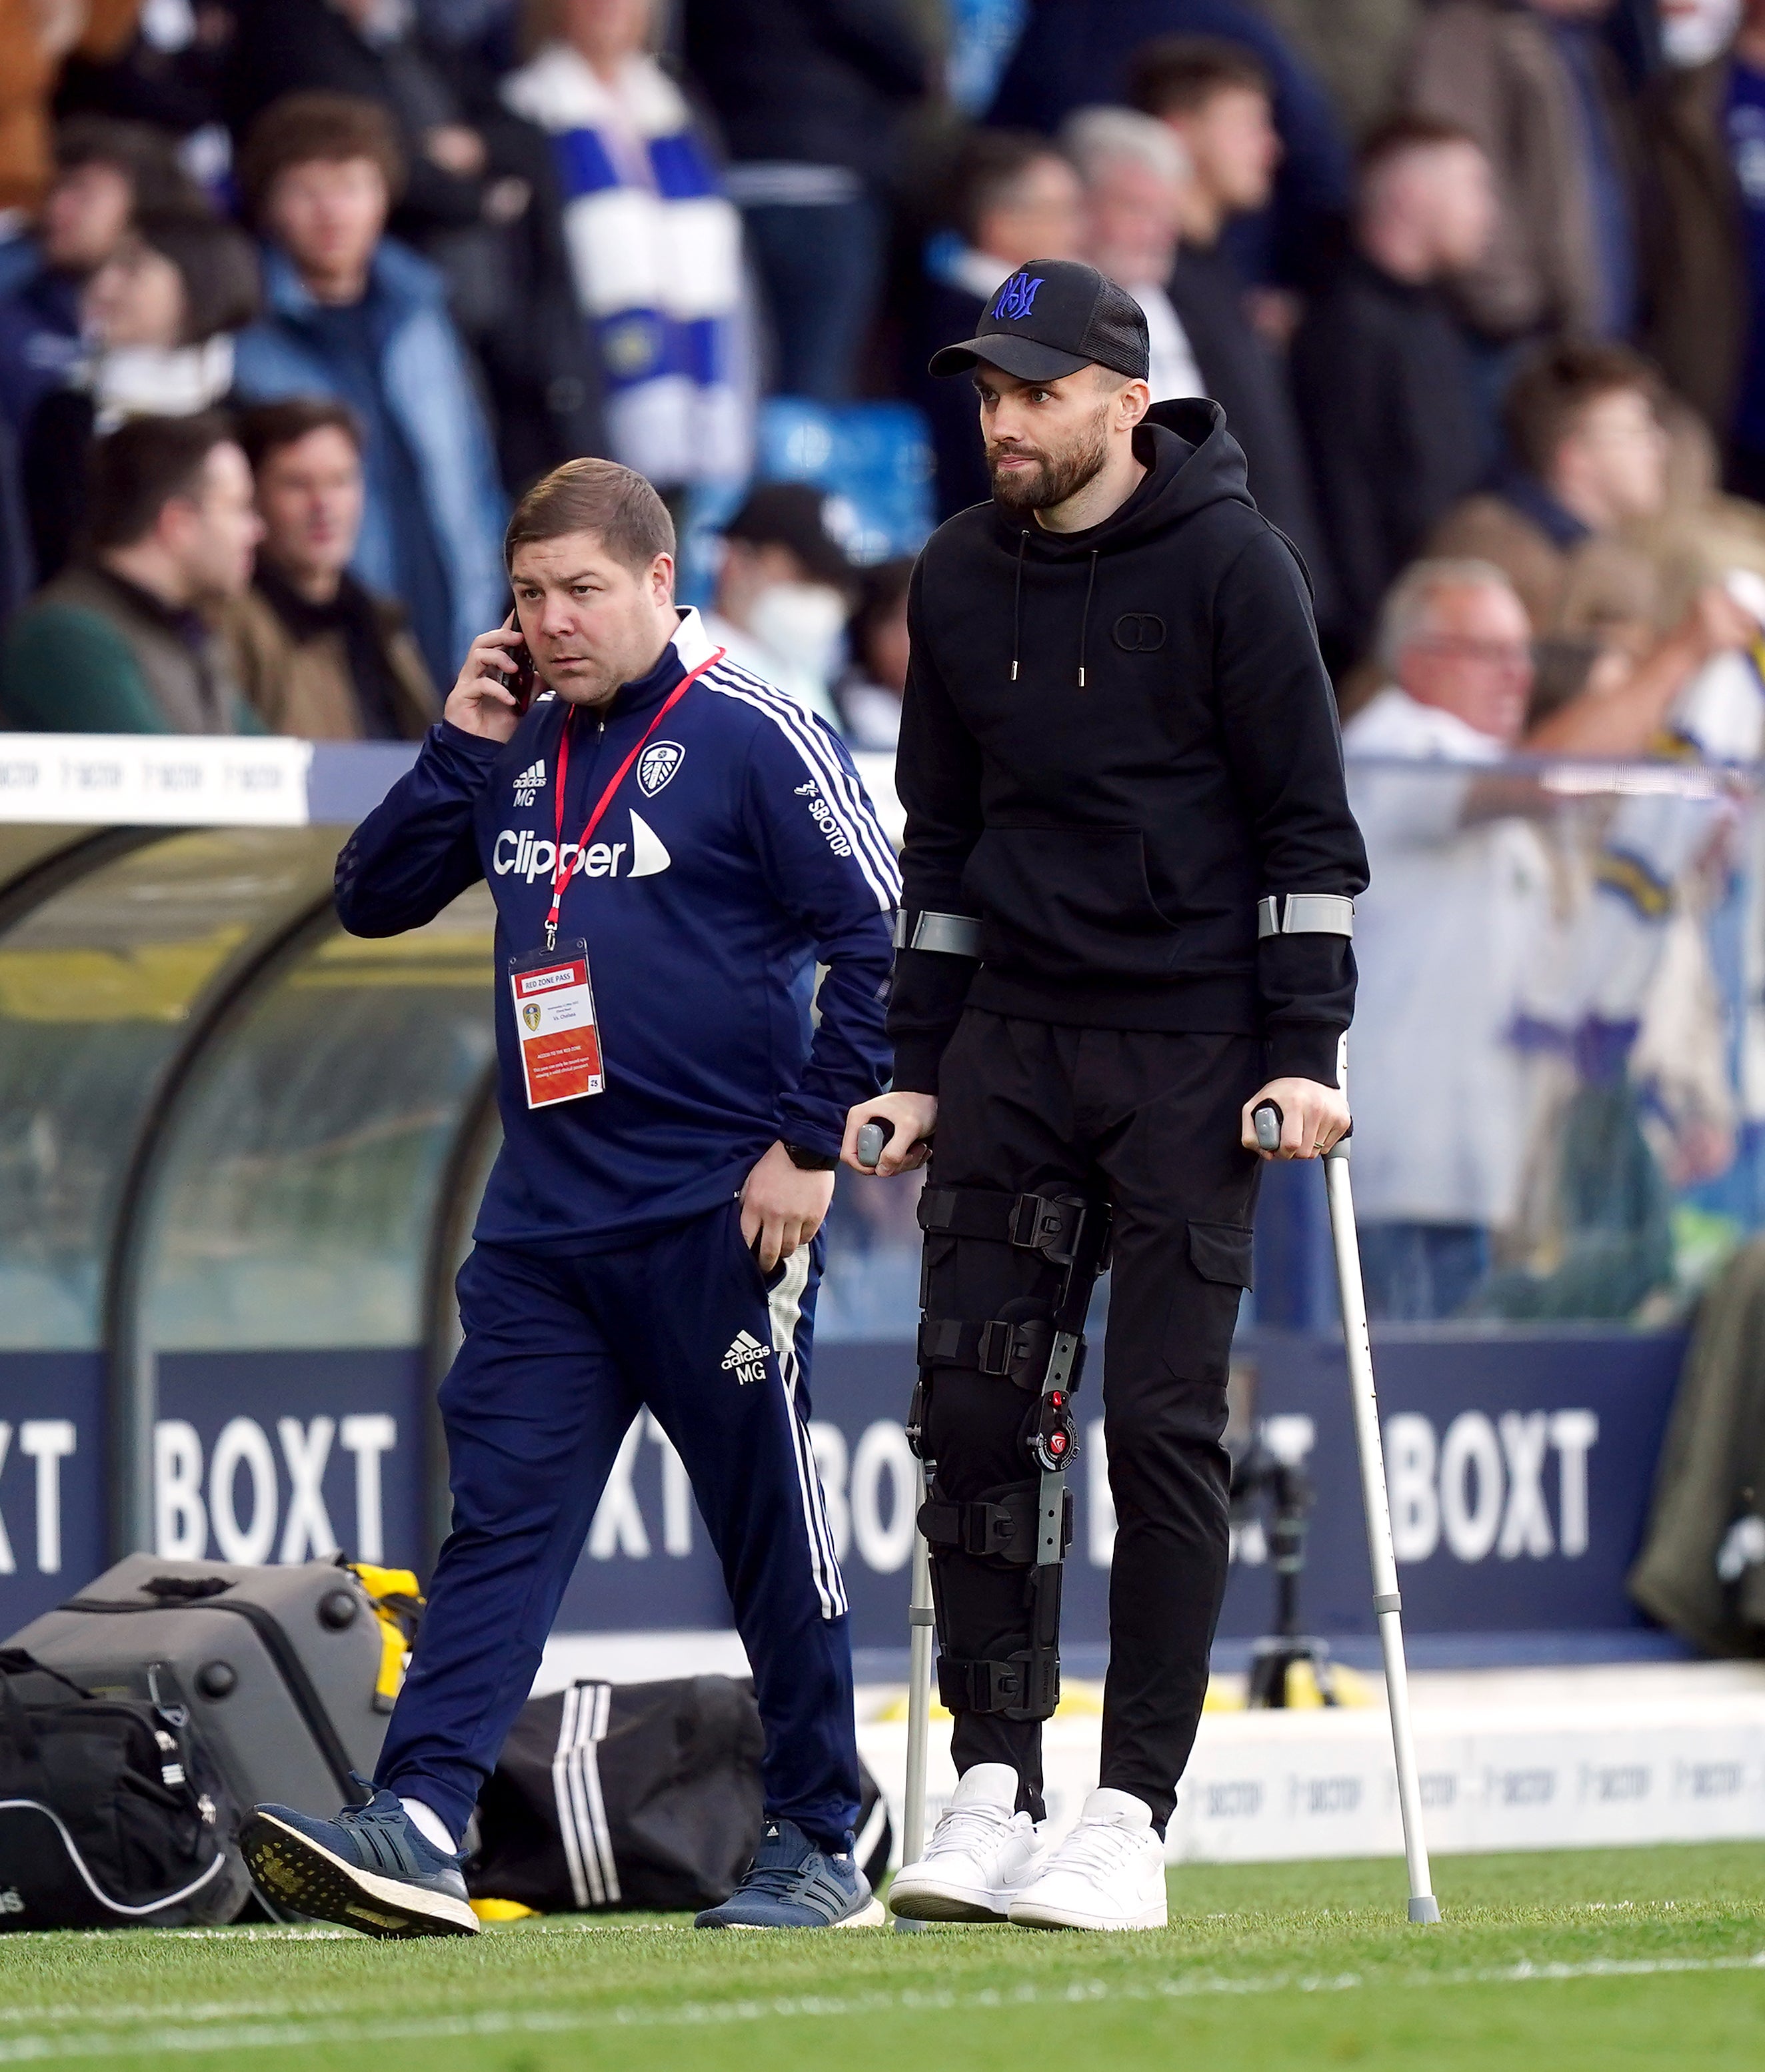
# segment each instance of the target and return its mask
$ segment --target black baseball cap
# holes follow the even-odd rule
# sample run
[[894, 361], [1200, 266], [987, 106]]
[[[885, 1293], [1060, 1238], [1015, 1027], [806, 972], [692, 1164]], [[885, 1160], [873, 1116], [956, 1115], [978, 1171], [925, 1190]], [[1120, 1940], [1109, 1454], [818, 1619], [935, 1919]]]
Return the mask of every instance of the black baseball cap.
[[1031, 262], [1010, 276], [990, 297], [975, 337], [939, 350], [929, 362], [930, 374], [940, 377], [961, 375], [982, 360], [1025, 381], [1053, 380], [1095, 364], [1137, 380], [1148, 378], [1150, 357], [1145, 312], [1130, 295], [1092, 267], [1074, 261]]
[[797, 480], [763, 483], [752, 490], [723, 530], [724, 537], [756, 545], [780, 545], [794, 553], [811, 580], [839, 588], [849, 587], [854, 578], [854, 567], [829, 522], [829, 495], [818, 487]]

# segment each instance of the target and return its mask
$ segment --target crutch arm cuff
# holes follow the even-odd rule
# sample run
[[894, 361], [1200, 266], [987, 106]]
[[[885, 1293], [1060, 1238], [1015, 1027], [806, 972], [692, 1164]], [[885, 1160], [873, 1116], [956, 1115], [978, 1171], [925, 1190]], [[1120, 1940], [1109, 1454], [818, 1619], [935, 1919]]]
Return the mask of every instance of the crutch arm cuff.
[[1352, 937], [1354, 904], [1351, 896], [1323, 892], [1265, 895], [1257, 905], [1259, 939], [1277, 935], [1321, 934]]
[[896, 911], [893, 944], [897, 951], [911, 949], [978, 960], [981, 955], [981, 922], [978, 917], [928, 910], [911, 912], [904, 906]]

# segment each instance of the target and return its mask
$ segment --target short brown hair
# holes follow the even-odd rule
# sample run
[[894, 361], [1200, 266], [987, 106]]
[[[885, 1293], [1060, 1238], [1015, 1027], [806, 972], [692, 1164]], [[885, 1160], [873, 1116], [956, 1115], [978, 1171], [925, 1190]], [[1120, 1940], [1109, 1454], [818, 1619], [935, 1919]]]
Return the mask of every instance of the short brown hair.
[[981, 223], [996, 208], [1008, 202], [1018, 185], [1035, 166], [1050, 160], [1064, 163], [1064, 156], [1049, 138], [1036, 134], [980, 127], [969, 134], [957, 152], [945, 183], [944, 213], [971, 247], [977, 242]]
[[1607, 395], [1623, 391], [1639, 391], [1658, 411], [1664, 399], [1663, 384], [1651, 363], [1627, 347], [1617, 344], [1569, 342], [1547, 347], [1530, 359], [1515, 378], [1501, 409], [1503, 426], [1512, 456], [1528, 472], [1541, 478], [1548, 474], [1559, 447], [1586, 407]]
[[1482, 152], [1484, 147], [1479, 140], [1462, 125], [1442, 118], [1417, 113], [1401, 113], [1390, 116], [1376, 124], [1363, 139], [1356, 158], [1362, 179], [1392, 161], [1412, 151], [1465, 146]]
[[360, 456], [364, 448], [364, 431], [358, 414], [342, 400], [319, 396], [298, 396], [253, 407], [240, 414], [237, 435], [255, 475], [272, 454], [321, 430], [334, 429], [344, 434]]
[[166, 132], [148, 123], [91, 114], [73, 115], [56, 126], [55, 154], [57, 176], [89, 165], [105, 165], [122, 175], [130, 184], [136, 210], [183, 210], [199, 215], [212, 215], [212, 209], [200, 187], [184, 171], [177, 158], [175, 142]]
[[675, 528], [662, 499], [648, 479], [635, 471], [606, 458], [580, 458], [562, 464], [528, 490], [517, 504], [504, 535], [505, 566], [512, 568], [514, 554], [520, 546], [579, 532], [595, 533], [611, 557], [637, 572], [648, 569], [657, 555], [676, 553]]
[[358, 96], [315, 91], [290, 93], [273, 102], [253, 124], [240, 154], [237, 172], [248, 213], [259, 221], [276, 180], [292, 166], [315, 162], [337, 162], [365, 158], [376, 165], [385, 179], [389, 200], [397, 201], [406, 182], [405, 161], [391, 118], [378, 103]]
[[261, 285], [257, 249], [249, 237], [233, 224], [180, 211], [162, 211], [138, 216], [134, 227], [140, 240], [172, 263], [180, 276], [183, 297], [181, 343], [195, 344], [245, 327], [257, 315], [261, 304]]
[[1269, 73], [1257, 56], [1245, 46], [1220, 36], [1177, 35], [1157, 38], [1140, 47], [1129, 60], [1125, 100], [1131, 108], [1159, 118], [1194, 113], [1220, 93], [1231, 89], [1272, 95]]
[[197, 495], [204, 469], [213, 449], [233, 438], [230, 424], [220, 413], [204, 413], [181, 417], [145, 416], [133, 419], [94, 444], [90, 452], [85, 544], [97, 551], [134, 545], [150, 533], [167, 502]]

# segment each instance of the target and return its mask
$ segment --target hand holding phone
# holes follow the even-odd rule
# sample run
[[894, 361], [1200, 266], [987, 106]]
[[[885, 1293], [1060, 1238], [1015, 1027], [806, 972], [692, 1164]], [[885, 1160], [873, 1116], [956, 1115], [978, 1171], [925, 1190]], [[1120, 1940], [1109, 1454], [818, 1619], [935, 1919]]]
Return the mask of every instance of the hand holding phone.
[[465, 731], [500, 742], [508, 741], [532, 700], [537, 683], [537, 672], [512, 610], [502, 626], [479, 635], [473, 642], [444, 708], [445, 719]]

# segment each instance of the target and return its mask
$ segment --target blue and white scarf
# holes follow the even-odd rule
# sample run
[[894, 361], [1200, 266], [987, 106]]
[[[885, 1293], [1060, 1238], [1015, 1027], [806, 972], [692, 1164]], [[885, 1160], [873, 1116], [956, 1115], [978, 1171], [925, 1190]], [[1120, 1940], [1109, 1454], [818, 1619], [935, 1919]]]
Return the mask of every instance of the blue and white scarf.
[[651, 57], [633, 57], [611, 88], [571, 47], [553, 42], [504, 84], [506, 105], [551, 134], [564, 201], [564, 224], [578, 301], [595, 330], [603, 371], [612, 455], [663, 485], [744, 478], [751, 462], [753, 410], [739, 213], [720, 191], [716, 169], [693, 131], [685, 101]]

